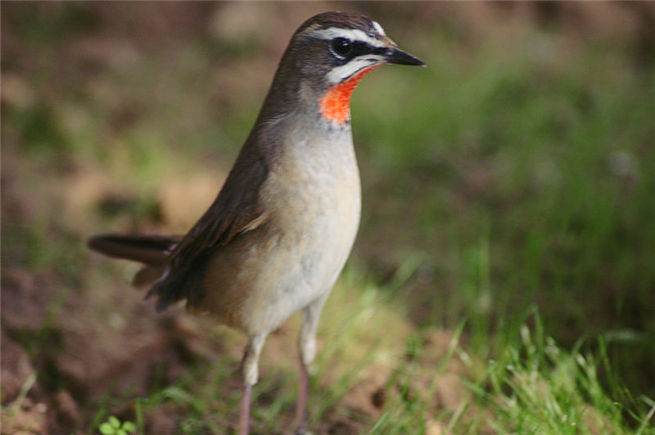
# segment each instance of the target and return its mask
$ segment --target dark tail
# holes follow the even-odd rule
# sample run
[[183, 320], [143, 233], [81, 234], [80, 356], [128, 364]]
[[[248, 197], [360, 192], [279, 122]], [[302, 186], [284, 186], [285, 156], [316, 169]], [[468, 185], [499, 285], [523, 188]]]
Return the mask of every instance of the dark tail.
[[167, 262], [167, 252], [182, 238], [174, 236], [120, 235], [110, 234], [95, 236], [89, 239], [88, 246], [90, 249], [111, 257], [132, 260], [148, 265], [161, 265]]
[[92, 250], [111, 257], [136, 261], [144, 264], [143, 268], [137, 273], [132, 282], [137, 287], [148, 285], [160, 278], [166, 267], [170, 250], [181, 240], [181, 236], [159, 236], [106, 234], [92, 237], [88, 242], [88, 247]]

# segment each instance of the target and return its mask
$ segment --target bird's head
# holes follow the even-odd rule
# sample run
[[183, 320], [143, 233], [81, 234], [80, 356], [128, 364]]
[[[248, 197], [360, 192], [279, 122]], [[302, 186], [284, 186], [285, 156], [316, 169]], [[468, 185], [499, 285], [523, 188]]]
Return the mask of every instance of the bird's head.
[[299, 103], [304, 104], [317, 101], [319, 112], [324, 119], [340, 124], [348, 123], [350, 117], [350, 97], [354, 89], [364, 75], [383, 64], [424, 65], [421, 60], [401, 50], [397, 46], [385, 33], [380, 24], [363, 15], [340, 12], [326, 12], [312, 17], [302, 24], [294, 34], [280, 64], [276, 78], [278, 88], [300, 96]]

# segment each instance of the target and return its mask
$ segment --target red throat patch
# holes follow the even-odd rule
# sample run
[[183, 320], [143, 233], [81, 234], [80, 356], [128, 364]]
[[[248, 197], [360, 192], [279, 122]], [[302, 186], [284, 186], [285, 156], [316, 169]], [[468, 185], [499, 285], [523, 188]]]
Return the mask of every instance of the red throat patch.
[[319, 101], [319, 108], [323, 117], [339, 124], [345, 123], [350, 117], [350, 98], [355, 88], [363, 77], [371, 71], [381, 65], [375, 65], [360, 72], [349, 79], [329, 89]]

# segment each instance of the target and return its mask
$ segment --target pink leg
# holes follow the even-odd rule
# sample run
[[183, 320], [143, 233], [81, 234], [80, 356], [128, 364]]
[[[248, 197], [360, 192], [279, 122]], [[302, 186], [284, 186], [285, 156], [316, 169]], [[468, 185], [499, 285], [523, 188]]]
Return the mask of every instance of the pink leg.
[[307, 412], [309, 384], [307, 367], [314, 359], [316, 352], [316, 331], [322, 307], [329, 294], [329, 292], [317, 300], [313, 302], [303, 309], [302, 314], [302, 320], [298, 343], [300, 359], [300, 371], [299, 390], [296, 408], [297, 435], [305, 434], [307, 426]]
[[307, 368], [301, 357], [300, 360], [300, 369], [299, 390], [296, 405], [296, 417], [297, 429], [296, 434], [300, 435], [305, 433], [307, 422], [307, 408], [308, 390], [309, 388]]
[[240, 409], [240, 418], [239, 435], [248, 435], [249, 431], [249, 420], [250, 402], [250, 398], [251, 386], [244, 383], [242, 389], [242, 393]]
[[263, 335], [257, 335], [249, 337], [248, 343], [245, 350], [241, 366], [241, 372], [243, 384], [242, 389], [242, 395], [240, 409], [240, 424], [239, 435], [247, 435], [249, 431], [249, 419], [250, 405], [251, 387], [257, 382], [258, 374], [258, 363], [259, 355], [267, 335]]

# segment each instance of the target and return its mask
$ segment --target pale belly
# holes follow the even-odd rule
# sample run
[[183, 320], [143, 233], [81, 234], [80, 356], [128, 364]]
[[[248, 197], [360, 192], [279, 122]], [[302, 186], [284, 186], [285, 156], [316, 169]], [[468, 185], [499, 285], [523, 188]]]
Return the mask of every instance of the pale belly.
[[223, 323], [241, 330], [250, 335], [270, 332], [286, 320], [289, 316], [330, 292], [351, 250], [359, 224], [361, 199], [358, 173], [356, 167], [339, 167], [344, 173], [331, 174], [323, 180], [319, 178], [290, 187], [286, 175], [277, 185], [274, 175], [269, 187], [271, 191], [270, 220], [260, 227], [239, 237], [214, 255], [207, 267], [205, 283], [208, 290], [202, 308]]

